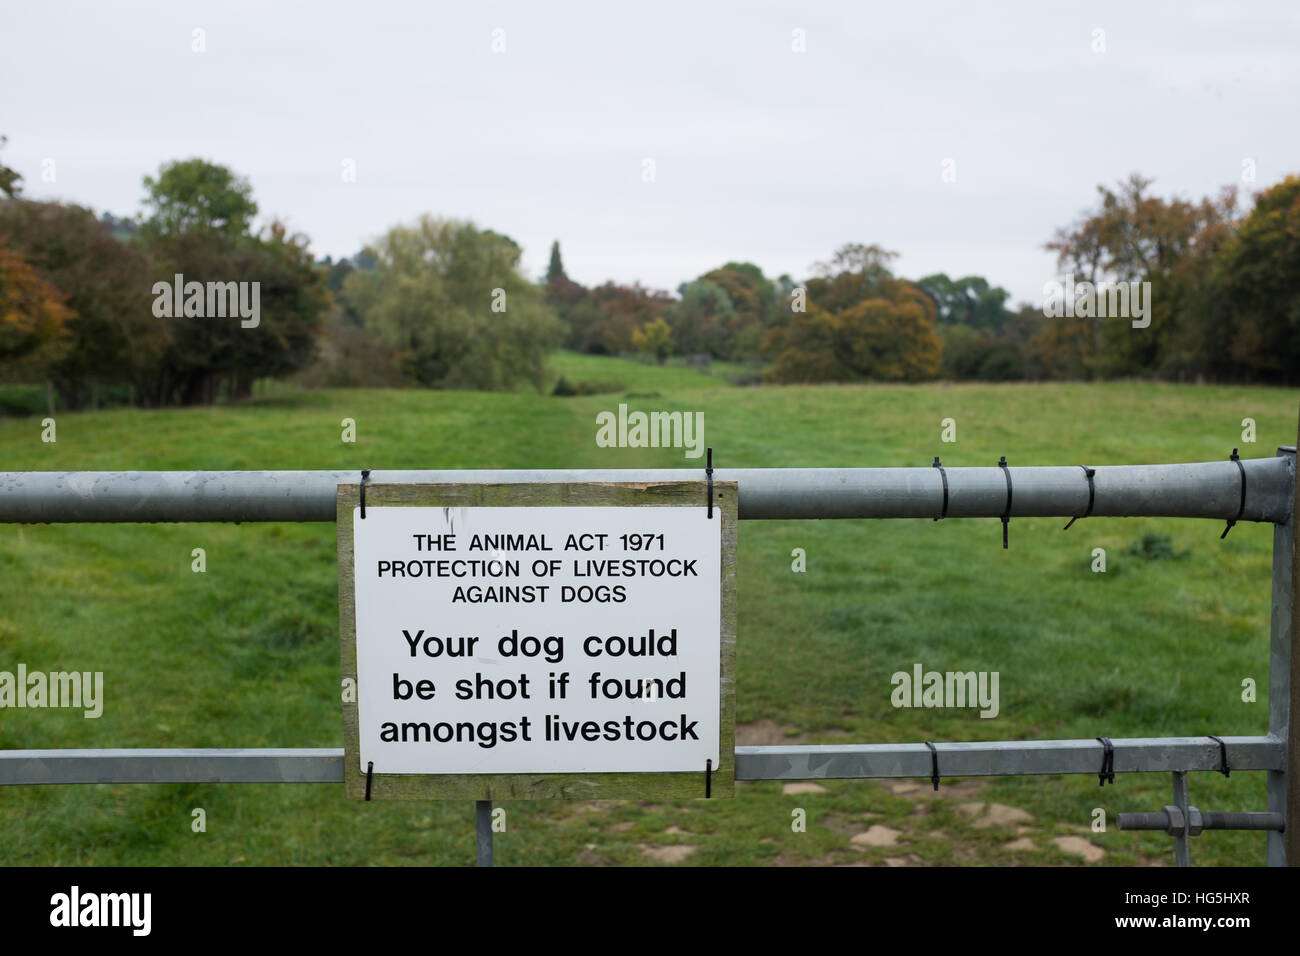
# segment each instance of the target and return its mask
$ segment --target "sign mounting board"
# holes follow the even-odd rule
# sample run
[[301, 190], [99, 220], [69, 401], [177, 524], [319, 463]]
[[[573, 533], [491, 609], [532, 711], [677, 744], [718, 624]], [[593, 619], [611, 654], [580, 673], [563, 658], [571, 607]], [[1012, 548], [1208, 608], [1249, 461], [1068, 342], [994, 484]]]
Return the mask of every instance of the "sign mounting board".
[[364, 519], [357, 484], [338, 488], [341, 645], [347, 794], [364, 797], [368, 776], [372, 798], [576, 799], [705, 796], [729, 796], [733, 790], [736, 484], [714, 483], [713, 518], [707, 517], [707, 483], [694, 481], [660, 483], [367, 485]]

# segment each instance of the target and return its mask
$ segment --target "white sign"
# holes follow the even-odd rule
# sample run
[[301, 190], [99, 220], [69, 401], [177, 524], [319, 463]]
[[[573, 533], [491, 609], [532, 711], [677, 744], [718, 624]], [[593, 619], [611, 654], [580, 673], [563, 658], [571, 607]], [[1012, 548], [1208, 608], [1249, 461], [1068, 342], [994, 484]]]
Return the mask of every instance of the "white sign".
[[448, 774], [700, 771], [720, 758], [721, 512], [698, 507], [371, 507], [353, 510], [359, 764], [377, 774]]

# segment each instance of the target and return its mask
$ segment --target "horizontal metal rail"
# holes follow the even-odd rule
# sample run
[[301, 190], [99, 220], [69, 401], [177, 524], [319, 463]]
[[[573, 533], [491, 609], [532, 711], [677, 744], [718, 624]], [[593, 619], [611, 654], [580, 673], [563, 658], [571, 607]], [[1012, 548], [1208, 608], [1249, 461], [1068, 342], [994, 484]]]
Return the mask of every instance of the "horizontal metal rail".
[[[358, 471], [0, 472], [0, 523], [109, 522], [334, 522], [338, 484], [359, 482]], [[715, 481], [738, 481], [740, 519], [877, 518], [923, 518], [940, 516], [943, 505], [943, 477], [948, 481], [948, 517], [1000, 517], [1007, 508], [1007, 479], [1000, 467], [960, 467], [920, 468], [800, 468], [714, 469]], [[1244, 459], [1245, 501], [1242, 509], [1243, 472], [1234, 461], [1153, 465], [1095, 466], [1093, 515], [1233, 519], [1241, 509], [1241, 520], [1286, 523], [1292, 514], [1292, 456]], [[703, 477], [701, 469], [551, 470], [439, 470], [371, 471], [370, 483], [665, 482]], [[1069, 517], [1086, 513], [1090, 482], [1080, 466], [1010, 466], [1013, 493], [1010, 517]]]
[[[343, 749], [234, 749], [133, 749], [0, 751], [0, 785], [125, 783], [342, 783], [344, 753]], [[922, 743], [913, 744], [748, 746], [736, 747], [736, 780], [779, 780], [929, 778], [932, 770], [931, 751]], [[935, 743], [941, 778], [1049, 774], [1097, 774], [1102, 764], [1103, 745], [1094, 740]], [[1113, 738], [1115, 772], [1218, 771], [1222, 765], [1219, 745], [1205, 737]], [[1268, 736], [1224, 737], [1233, 770], [1283, 770], [1285, 742]]]
[[[736, 747], [736, 779], [799, 780], [845, 778], [930, 778], [933, 758], [925, 743], [899, 744], [751, 747]], [[1056, 774], [1098, 774], [1103, 763], [1104, 746], [1095, 739], [1078, 740], [1008, 741], [935, 743], [940, 777], [960, 777]], [[1166, 738], [1112, 738], [1115, 772], [1219, 771], [1222, 763], [1218, 744], [1205, 737], [1170, 737]], [[1283, 740], [1267, 736], [1224, 737], [1233, 770], [1282, 770], [1285, 763]]]
[[[1185, 829], [1192, 835], [1197, 835], [1204, 830], [1241, 830], [1282, 832], [1285, 828], [1284, 814], [1279, 813], [1244, 811], [1228, 811], [1224, 812], [1202, 811], [1192, 806], [1185, 816], [1178, 807], [1172, 806], [1164, 810], [1153, 812], [1120, 813], [1116, 815], [1116, 824], [1119, 830], [1155, 830], [1177, 835]], [[1183, 817], [1191, 817], [1190, 822]]]

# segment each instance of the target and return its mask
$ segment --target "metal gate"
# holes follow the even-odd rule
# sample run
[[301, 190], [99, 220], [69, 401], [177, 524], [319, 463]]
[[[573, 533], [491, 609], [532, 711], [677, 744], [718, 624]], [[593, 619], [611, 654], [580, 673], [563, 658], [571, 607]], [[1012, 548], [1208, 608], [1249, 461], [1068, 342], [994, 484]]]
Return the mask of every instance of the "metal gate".
[[[1005, 535], [1009, 520], [1024, 517], [1144, 516], [1263, 522], [1274, 524], [1268, 730], [1255, 736], [736, 747], [736, 780], [814, 780], [826, 778], [922, 778], [1051, 774], [1171, 773], [1172, 803], [1159, 812], [1118, 815], [1120, 828], [1164, 830], [1174, 836], [1177, 863], [1188, 865], [1190, 838], [1209, 828], [1266, 830], [1268, 865], [1300, 865], [1300, 827], [1285, 828], [1300, 812], [1300, 787], [1286, 768], [1299, 759], [1300, 734], [1291, 733], [1300, 655], [1294, 652], [1296, 545], [1292, 519], [1296, 511], [1295, 447], [1285, 446], [1272, 457], [1199, 463], [1157, 465], [1033, 467], [942, 467], [937, 457], [930, 468], [715, 469], [716, 480], [738, 482], [740, 519], [1001, 518]], [[357, 482], [356, 471], [271, 471], [259, 472], [0, 472], [0, 523], [103, 522], [334, 522], [337, 484]], [[0, 751], [0, 785], [123, 783], [342, 783], [343, 749], [235, 749], [129, 749]], [[374, 483], [674, 482], [695, 473], [682, 469], [645, 470], [371, 471]], [[1187, 773], [1220, 771], [1266, 771], [1267, 808], [1249, 813], [1204, 813], [1188, 803]], [[478, 862], [491, 864], [491, 804], [477, 804]]]

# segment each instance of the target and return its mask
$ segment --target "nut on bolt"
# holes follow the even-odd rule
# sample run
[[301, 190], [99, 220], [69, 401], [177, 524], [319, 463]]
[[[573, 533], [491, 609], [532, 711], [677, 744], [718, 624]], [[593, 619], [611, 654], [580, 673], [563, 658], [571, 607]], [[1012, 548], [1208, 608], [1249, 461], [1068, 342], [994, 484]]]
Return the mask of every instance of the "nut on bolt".
[[1201, 834], [1203, 829], [1203, 823], [1201, 813], [1197, 807], [1189, 807], [1186, 816], [1180, 808], [1174, 805], [1166, 805], [1163, 810], [1168, 820], [1168, 825], [1165, 831], [1169, 836], [1180, 836], [1185, 832], [1190, 836], [1197, 836]]

